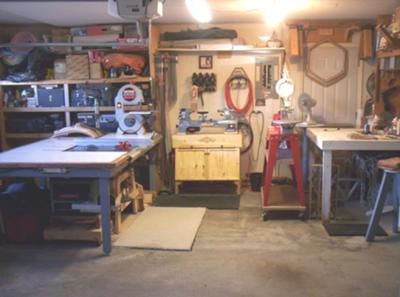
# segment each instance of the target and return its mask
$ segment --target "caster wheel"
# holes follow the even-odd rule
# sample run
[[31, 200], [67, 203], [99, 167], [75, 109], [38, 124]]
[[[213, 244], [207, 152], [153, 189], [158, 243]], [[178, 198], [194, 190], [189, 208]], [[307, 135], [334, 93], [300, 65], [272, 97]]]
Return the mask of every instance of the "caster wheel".
[[269, 220], [268, 219], [268, 213], [267, 212], [263, 212], [262, 216], [262, 220], [265, 221]]
[[309, 218], [308, 217], [307, 212], [300, 212], [298, 216], [300, 220], [305, 221]]

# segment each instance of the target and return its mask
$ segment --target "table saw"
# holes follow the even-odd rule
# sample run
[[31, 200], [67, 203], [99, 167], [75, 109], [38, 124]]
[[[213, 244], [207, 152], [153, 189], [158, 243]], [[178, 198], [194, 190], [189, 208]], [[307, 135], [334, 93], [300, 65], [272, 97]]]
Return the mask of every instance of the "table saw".
[[[149, 154], [150, 189], [155, 189], [155, 153], [153, 149], [161, 140], [161, 136], [155, 134], [149, 135], [129, 135], [109, 134], [95, 139], [84, 137], [55, 137], [36, 142], [0, 153], [0, 178], [10, 177], [25, 178], [95, 178], [99, 180], [99, 189], [103, 246], [104, 253], [108, 254], [112, 251], [111, 240], [110, 211], [110, 194], [109, 181], [131, 165], [139, 158], [146, 154]], [[118, 149], [106, 150], [101, 147], [117, 147], [121, 143], [129, 143], [130, 146], [120, 150]], [[98, 147], [94, 150], [72, 150], [80, 146]]]

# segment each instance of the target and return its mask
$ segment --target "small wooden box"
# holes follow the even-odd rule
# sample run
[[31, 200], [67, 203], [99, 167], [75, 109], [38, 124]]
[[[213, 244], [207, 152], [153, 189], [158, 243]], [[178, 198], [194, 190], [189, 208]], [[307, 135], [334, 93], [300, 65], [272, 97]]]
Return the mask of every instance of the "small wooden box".
[[89, 63], [88, 56], [86, 55], [70, 55], [66, 56], [66, 78], [69, 79], [89, 79]]

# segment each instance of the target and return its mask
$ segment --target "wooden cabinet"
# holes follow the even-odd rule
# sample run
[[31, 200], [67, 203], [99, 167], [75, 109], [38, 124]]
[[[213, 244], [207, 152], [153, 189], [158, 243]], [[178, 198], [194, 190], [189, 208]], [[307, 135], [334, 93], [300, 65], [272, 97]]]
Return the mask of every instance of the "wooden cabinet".
[[175, 172], [175, 180], [205, 180], [207, 176], [206, 171], [206, 150], [202, 149], [176, 149]]
[[211, 149], [207, 150], [206, 154], [207, 162], [207, 178], [210, 180], [240, 180], [240, 148], [228, 148], [226, 149]]
[[241, 134], [236, 133], [234, 134], [175, 134], [173, 137], [173, 148], [175, 148], [175, 193], [179, 192], [179, 185], [184, 181], [232, 181], [236, 182], [239, 193], [240, 187], [240, 149], [242, 141]]
[[234, 148], [230, 149], [176, 149], [175, 174], [175, 179], [178, 180], [233, 180], [233, 181], [237, 180], [240, 175], [240, 166], [239, 161], [240, 153], [239, 148]]

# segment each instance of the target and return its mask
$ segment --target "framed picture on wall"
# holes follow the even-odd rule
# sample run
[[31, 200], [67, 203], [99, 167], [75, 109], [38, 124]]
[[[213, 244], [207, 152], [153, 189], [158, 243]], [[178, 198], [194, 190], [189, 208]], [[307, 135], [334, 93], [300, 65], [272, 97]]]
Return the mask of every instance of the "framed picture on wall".
[[199, 56], [199, 69], [212, 69], [213, 67], [213, 56]]

